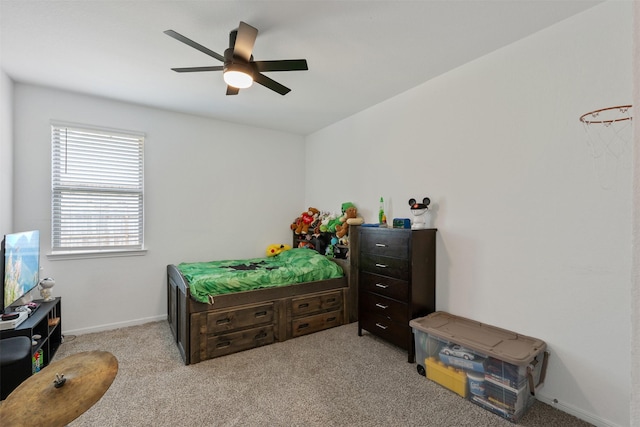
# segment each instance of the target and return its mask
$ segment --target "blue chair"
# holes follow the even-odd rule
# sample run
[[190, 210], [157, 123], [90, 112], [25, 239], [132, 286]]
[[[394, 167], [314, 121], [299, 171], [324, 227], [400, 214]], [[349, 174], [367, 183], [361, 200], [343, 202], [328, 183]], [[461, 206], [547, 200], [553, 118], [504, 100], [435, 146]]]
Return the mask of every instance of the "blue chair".
[[0, 341], [0, 400], [4, 400], [10, 393], [24, 381], [32, 375], [32, 340], [25, 336], [18, 336], [2, 339]]

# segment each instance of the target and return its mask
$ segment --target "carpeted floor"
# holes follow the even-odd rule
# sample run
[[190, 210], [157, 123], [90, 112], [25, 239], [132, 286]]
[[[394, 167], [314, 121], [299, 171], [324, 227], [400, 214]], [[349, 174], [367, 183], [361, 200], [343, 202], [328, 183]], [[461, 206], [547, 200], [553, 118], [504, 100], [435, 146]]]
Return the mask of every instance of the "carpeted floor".
[[[155, 322], [139, 326], [66, 338], [54, 360], [82, 351], [103, 350], [113, 353], [119, 361], [119, 373], [110, 388], [99, 402], [72, 423], [71, 427], [86, 426], [308, 426], [514, 426], [510, 422], [490, 413], [419, 375], [414, 364], [407, 363], [405, 352], [369, 334], [358, 338], [356, 323], [287, 341], [187, 366], [182, 362], [166, 322]], [[518, 424], [524, 426], [587, 426], [591, 425], [537, 401]]]

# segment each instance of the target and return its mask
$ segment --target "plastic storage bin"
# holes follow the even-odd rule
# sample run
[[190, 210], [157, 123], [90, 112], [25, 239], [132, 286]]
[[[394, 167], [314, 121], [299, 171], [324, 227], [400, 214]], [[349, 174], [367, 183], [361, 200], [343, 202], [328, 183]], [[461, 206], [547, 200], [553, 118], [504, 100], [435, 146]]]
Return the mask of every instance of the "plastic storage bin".
[[548, 358], [544, 341], [454, 315], [444, 312], [436, 312], [424, 317], [411, 320], [410, 325], [414, 333], [417, 367], [419, 373], [479, 405], [480, 406], [513, 422], [518, 422], [535, 400], [535, 391], [543, 386]]

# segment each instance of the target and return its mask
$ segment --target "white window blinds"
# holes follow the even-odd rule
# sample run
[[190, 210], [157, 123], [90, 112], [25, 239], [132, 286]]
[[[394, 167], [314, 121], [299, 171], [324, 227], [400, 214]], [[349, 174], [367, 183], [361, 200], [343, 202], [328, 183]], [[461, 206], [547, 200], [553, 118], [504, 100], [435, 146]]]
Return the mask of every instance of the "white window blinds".
[[94, 252], [143, 249], [143, 154], [144, 136], [139, 134], [128, 134], [109, 131], [66, 126], [53, 124], [52, 129], [52, 252]]

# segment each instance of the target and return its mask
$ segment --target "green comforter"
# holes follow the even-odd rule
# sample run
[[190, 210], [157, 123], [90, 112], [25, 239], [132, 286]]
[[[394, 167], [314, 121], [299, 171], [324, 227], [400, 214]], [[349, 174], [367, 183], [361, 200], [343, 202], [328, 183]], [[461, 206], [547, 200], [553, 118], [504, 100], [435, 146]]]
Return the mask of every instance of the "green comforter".
[[191, 263], [182, 263], [177, 266], [181, 273], [188, 281], [191, 294], [198, 302], [208, 303], [211, 296], [243, 291], [288, 285], [296, 283], [315, 281], [343, 277], [342, 268], [326, 257], [311, 249], [297, 248], [283, 252], [275, 257]]

